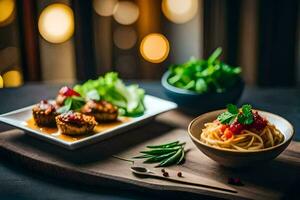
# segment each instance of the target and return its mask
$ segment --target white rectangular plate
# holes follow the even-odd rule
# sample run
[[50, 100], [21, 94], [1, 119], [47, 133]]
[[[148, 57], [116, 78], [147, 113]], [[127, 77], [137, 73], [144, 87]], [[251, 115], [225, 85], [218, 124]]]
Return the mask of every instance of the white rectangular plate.
[[131, 118], [129, 121], [113, 127], [104, 131], [96, 133], [87, 137], [80, 139], [76, 141], [69, 142], [61, 139], [50, 134], [46, 134], [41, 132], [41, 131], [29, 128], [26, 123], [28, 119], [32, 118], [32, 108], [34, 105], [30, 106], [20, 109], [4, 114], [0, 115], [0, 121], [24, 130], [28, 134], [39, 138], [57, 145], [64, 147], [68, 149], [74, 149], [93, 143], [100, 141], [113, 136], [130, 129], [138, 126], [151, 119], [157, 115], [176, 108], [178, 107], [175, 103], [158, 98], [150, 95], [146, 95], [144, 101], [146, 109], [145, 113], [141, 116]]

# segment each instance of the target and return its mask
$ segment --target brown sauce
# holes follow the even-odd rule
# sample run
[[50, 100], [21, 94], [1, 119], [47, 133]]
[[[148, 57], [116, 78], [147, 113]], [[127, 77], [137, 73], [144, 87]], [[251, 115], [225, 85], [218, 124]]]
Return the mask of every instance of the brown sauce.
[[50, 135], [54, 137], [58, 138], [64, 141], [71, 142], [77, 141], [88, 137], [97, 134], [101, 134], [101, 132], [111, 129], [117, 126], [130, 121], [130, 118], [126, 117], [120, 117], [117, 121], [106, 123], [102, 123], [95, 126], [94, 131], [93, 133], [82, 135], [77, 135], [73, 136], [71, 135], [67, 135], [59, 133], [57, 128], [40, 127], [36, 125], [36, 124], [33, 118], [30, 118], [30, 119], [26, 121], [26, 126], [34, 130], [36, 130], [44, 134]]

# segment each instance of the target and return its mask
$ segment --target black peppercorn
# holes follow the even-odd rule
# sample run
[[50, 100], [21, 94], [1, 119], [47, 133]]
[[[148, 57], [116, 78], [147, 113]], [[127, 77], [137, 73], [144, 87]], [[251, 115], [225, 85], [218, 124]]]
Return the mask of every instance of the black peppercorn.
[[163, 176], [166, 177], [170, 176], [169, 175], [168, 172], [163, 172]]

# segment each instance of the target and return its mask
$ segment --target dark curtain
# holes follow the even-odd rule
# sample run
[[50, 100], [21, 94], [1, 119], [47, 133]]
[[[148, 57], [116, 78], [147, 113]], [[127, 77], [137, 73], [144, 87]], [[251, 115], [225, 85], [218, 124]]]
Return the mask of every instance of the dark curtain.
[[92, 1], [88, 1], [72, 0], [72, 6], [74, 10], [75, 24], [75, 35], [74, 35], [76, 58], [76, 76], [78, 80], [84, 80], [97, 77], [96, 71], [94, 46], [93, 33], [94, 29], [93, 28], [92, 14], [93, 15]]
[[297, 22], [299, 10], [299, 1], [295, 0], [276, 0], [270, 1], [259, 1], [259, 13], [260, 17], [259, 30], [259, 61], [258, 84], [264, 86], [291, 86], [296, 84], [296, 66], [297, 28]]
[[[256, 56], [254, 56], [257, 60], [252, 63], [257, 63], [257, 66], [252, 66], [256, 71], [257, 77], [252, 79], [258, 80], [256, 84], [263, 86], [292, 86], [296, 84], [296, 54], [298, 40], [297, 35], [297, 29], [299, 9], [299, 1], [295, 0], [266, 0], [262, 1], [254, 0], [257, 5], [255, 13], [258, 15], [256, 20], [243, 20], [244, 23], [249, 21], [253, 27], [257, 27], [257, 38], [255, 48]], [[241, 58], [241, 52], [239, 47], [247, 48], [241, 39], [241, 17], [244, 16], [241, 12], [248, 12], [247, 7], [242, 5], [248, 0], [204, 0], [204, 57], [207, 57], [217, 46], [222, 46], [224, 51], [222, 59], [232, 65], [240, 65], [242, 59], [247, 60], [247, 58]]]
[[17, 18], [19, 29], [18, 27], [20, 46], [21, 54], [21, 58], [24, 80], [27, 81], [41, 81], [41, 71], [40, 60], [38, 36], [37, 21], [37, 10], [36, 5], [34, 0], [23, 1], [21, 0], [16, 1]]

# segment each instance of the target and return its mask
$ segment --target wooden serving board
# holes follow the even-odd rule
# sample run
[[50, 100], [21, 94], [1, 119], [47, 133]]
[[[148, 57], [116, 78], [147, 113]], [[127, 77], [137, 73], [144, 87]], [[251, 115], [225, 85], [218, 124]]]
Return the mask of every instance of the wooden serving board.
[[[42, 173], [86, 184], [94, 185], [120, 187], [130, 189], [139, 189], [143, 188], [151, 191], [155, 190], [157, 191], [162, 190], [172, 192], [178, 191], [191, 193], [206, 196], [223, 198], [228, 199], [279, 199], [293, 193], [293, 189], [300, 180], [300, 143], [294, 142], [276, 159], [268, 163], [265, 163], [260, 166], [251, 167], [243, 169], [229, 169], [221, 166], [208, 158], [198, 150], [190, 140], [184, 127], [190, 119], [182, 116], [176, 111], [172, 111], [164, 114], [147, 125], [98, 143], [91, 146], [71, 151], [39, 140], [26, 135], [23, 131], [15, 129], [10, 131], [0, 133], [0, 149], [3, 154], [19, 164]], [[241, 179], [245, 186], [232, 186], [237, 189], [238, 193], [224, 192], [217, 190], [194, 186], [188, 186], [183, 184], [170, 182], [151, 178], [143, 178], [135, 176], [130, 170], [132, 163], [115, 158], [114, 156], [125, 158], [130, 158], [134, 156], [147, 145], [163, 143], [176, 140], [186, 141], [188, 151], [186, 155], [186, 160], [181, 166], [170, 167], [175, 170], [191, 172], [210, 179], [219, 181], [226, 184], [228, 177], [237, 177]]]

